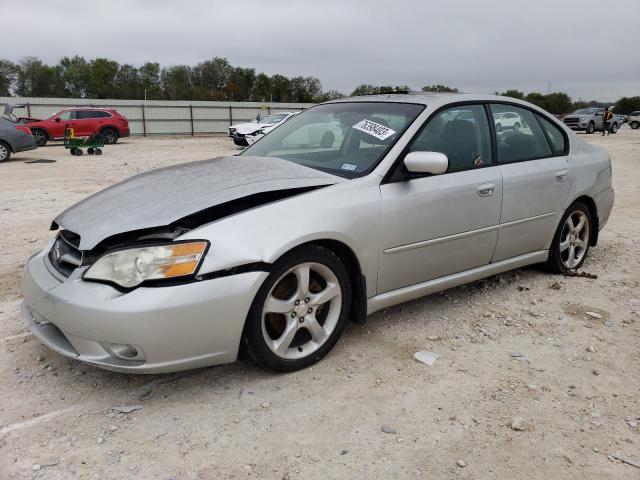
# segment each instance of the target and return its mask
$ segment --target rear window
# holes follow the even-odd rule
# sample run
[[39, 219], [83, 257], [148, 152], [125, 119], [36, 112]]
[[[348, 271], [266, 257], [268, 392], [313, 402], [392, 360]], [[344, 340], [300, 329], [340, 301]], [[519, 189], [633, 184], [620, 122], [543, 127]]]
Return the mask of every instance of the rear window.
[[[523, 161], [552, 156], [552, 152], [546, 136], [535, 117], [533, 112], [523, 108], [510, 105], [492, 104], [490, 107], [493, 114], [497, 141], [498, 159], [499, 163], [506, 163]], [[496, 119], [496, 115], [502, 113], [513, 113], [516, 118], [508, 124], [503, 125]]]

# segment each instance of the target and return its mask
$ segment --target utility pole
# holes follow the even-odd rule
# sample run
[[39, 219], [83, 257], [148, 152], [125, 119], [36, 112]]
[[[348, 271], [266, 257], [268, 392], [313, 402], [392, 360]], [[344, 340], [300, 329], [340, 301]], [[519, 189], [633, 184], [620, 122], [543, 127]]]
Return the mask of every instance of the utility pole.
[[548, 82], [548, 92], [546, 93], [550, 94], [551, 92], [551, 82]]

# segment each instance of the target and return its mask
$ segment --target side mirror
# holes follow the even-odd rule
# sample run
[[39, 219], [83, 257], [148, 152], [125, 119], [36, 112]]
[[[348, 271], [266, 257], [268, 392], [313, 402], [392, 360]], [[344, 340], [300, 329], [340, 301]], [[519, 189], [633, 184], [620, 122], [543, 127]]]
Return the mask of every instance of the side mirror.
[[54, 120], [54, 122], [60, 122], [61, 121], [59, 117], [56, 117]]
[[448, 167], [448, 159], [445, 154], [437, 152], [429, 152], [415, 151], [406, 155], [404, 159], [404, 164], [408, 171], [412, 173], [419, 173], [437, 175], [445, 173]]

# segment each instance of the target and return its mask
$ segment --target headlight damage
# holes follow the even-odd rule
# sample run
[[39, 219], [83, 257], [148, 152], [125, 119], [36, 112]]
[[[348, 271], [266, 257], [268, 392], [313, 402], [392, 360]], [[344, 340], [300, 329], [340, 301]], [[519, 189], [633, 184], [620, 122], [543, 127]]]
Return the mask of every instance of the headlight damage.
[[167, 244], [165, 245], [154, 245], [120, 250], [107, 253], [98, 259], [84, 274], [84, 279], [114, 283], [125, 288], [133, 288], [148, 280], [161, 280], [189, 276], [195, 274], [208, 246], [208, 242], [204, 241]]

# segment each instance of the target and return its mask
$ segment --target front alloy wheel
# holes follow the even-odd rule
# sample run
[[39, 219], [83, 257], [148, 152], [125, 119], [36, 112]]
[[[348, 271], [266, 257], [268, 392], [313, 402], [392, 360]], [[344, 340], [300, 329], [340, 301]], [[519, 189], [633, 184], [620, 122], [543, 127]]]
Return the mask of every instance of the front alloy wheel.
[[33, 134], [35, 140], [38, 147], [42, 147], [46, 145], [48, 141], [48, 135], [43, 131], [38, 129], [34, 129], [33, 131], [32, 129], [32, 136]]
[[294, 251], [276, 263], [271, 274], [257, 295], [248, 316], [244, 337], [247, 349], [256, 362], [268, 368], [280, 371], [292, 371], [307, 367], [322, 358], [335, 344], [349, 316], [351, 294], [348, 274], [342, 262], [331, 252], [321, 247], [309, 246]]
[[582, 203], [575, 203], [566, 212], [559, 226], [553, 241], [548, 263], [551, 269], [556, 272], [565, 273], [579, 268], [583, 263], [586, 258], [589, 249], [591, 236], [591, 226], [592, 224], [590, 210]]
[[595, 129], [595, 125], [594, 122], [590, 122], [587, 127], [586, 132], [587, 134], [591, 134], [594, 133]]

